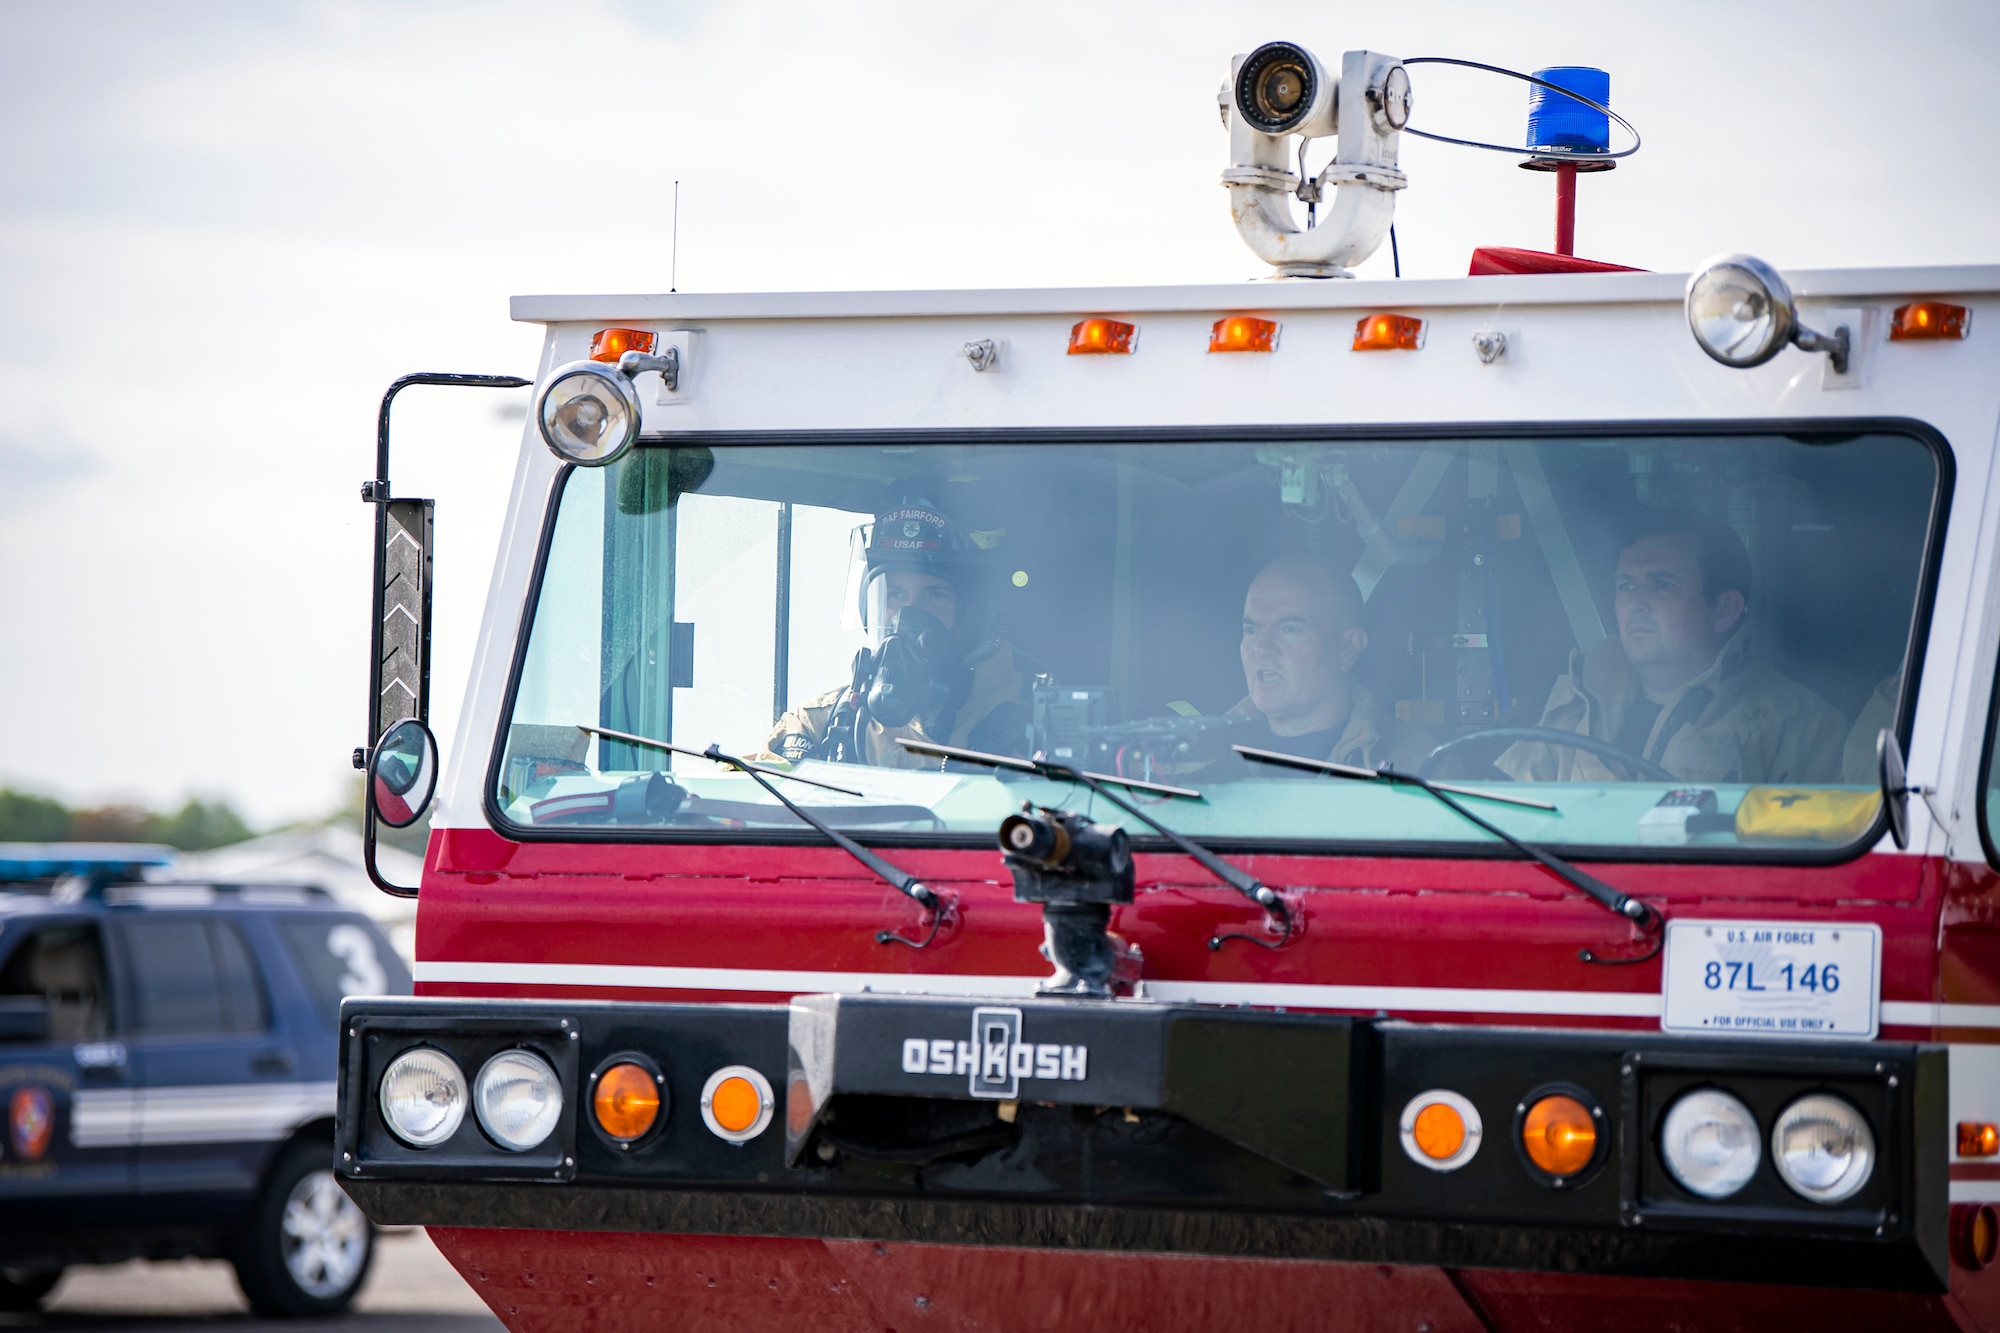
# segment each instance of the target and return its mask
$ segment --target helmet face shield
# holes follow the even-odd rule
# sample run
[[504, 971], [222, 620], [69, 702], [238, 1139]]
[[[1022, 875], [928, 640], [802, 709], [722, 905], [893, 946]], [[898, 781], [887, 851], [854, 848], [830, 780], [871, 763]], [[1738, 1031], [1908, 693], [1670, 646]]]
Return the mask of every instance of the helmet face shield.
[[850, 533], [849, 565], [843, 602], [843, 628], [864, 631], [870, 648], [879, 649], [892, 632], [897, 612], [906, 605], [921, 608], [955, 631], [965, 628], [958, 623], [957, 604], [973, 571], [976, 548], [968, 545], [952, 520], [927, 500], [912, 498], [900, 502], [870, 523], [857, 526]]
[[878, 569], [865, 573], [859, 604], [862, 620], [861, 627], [865, 632], [869, 649], [879, 651], [892, 632], [894, 611], [889, 604], [889, 584], [886, 571]]

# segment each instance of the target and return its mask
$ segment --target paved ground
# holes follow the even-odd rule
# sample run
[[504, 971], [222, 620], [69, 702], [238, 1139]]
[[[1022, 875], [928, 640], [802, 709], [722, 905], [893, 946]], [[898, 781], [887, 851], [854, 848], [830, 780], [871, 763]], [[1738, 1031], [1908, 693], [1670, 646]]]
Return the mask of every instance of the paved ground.
[[349, 1316], [325, 1322], [270, 1322], [251, 1318], [228, 1265], [214, 1260], [72, 1268], [47, 1301], [40, 1316], [0, 1316], [0, 1328], [31, 1327], [153, 1331], [214, 1326], [235, 1333], [299, 1333], [303, 1330], [363, 1330], [373, 1333], [498, 1333], [503, 1327], [418, 1228], [383, 1233], [368, 1281]]

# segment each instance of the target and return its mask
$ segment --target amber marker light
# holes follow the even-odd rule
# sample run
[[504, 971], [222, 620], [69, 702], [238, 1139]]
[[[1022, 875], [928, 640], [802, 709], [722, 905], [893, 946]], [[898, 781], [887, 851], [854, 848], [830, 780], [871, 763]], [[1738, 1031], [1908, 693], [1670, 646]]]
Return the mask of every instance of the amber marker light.
[[1208, 349], [1209, 353], [1230, 352], [1275, 352], [1280, 325], [1275, 321], [1249, 316], [1227, 316], [1216, 321], [1213, 325]]
[[704, 1121], [712, 1132], [729, 1142], [741, 1144], [757, 1137], [768, 1126], [773, 1114], [773, 1093], [768, 1080], [759, 1072], [746, 1066], [727, 1066], [712, 1073], [703, 1089], [700, 1105]]
[[656, 1074], [636, 1063], [628, 1061], [611, 1065], [598, 1077], [592, 1098], [592, 1107], [597, 1123], [607, 1136], [622, 1144], [629, 1144], [647, 1135], [658, 1121], [661, 1105], [660, 1081]]
[[1067, 350], [1070, 355], [1132, 354], [1138, 328], [1132, 324], [1101, 317], [1091, 317], [1078, 322], [1073, 326]]
[[1425, 322], [1420, 318], [1390, 313], [1378, 313], [1363, 318], [1357, 324], [1352, 349], [1356, 351], [1405, 350], [1420, 350], [1424, 344]]
[[1552, 1093], [1541, 1097], [1528, 1108], [1521, 1122], [1522, 1146], [1530, 1162], [1557, 1183], [1584, 1170], [1594, 1160], [1599, 1140], [1598, 1126], [1592, 1110], [1576, 1097], [1561, 1093]]
[[2000, 1153], [2000, 1125], [1988, 1122], [1958, 1122], [1956, 1126], [1957, 1154], [1962, 1157], [1989, 1157]]
[[1433, 1089], [1410, 1099], [1402, 1113], [1399, 1126], [1402, 1144], [1407, 1155], [1419, 1165], [1442, 1172], [1455, 1170], [1472, 1159], [1478, 1150], [1482, 1133], [1481, 1117], [1472, 1103], [1460, 1094], [1445, 1089]]
[[626, 351], [636, 351], [649, 354], [655, 351], [658, 337], [655, 333], [626, 328], [608, 328], [597, 331], [591, 340], [589, 360], [616, 364]]
[[1968, 337], [1971, 311], [1965, 307], [1938, 301], [1917, 301], [1898, 307], [1890, 318], [1889, 341], [1934, 340], [1958, 340]]
[[1961, 1267], [1976, 1271], [1991, 1265], [2000, 1246], [2000, 1222], [1991, 1206], [1986, 1204], [1956, 1204], [1951, 1206], [1948, 1216], [1948, 1237], [1953, 1257]]

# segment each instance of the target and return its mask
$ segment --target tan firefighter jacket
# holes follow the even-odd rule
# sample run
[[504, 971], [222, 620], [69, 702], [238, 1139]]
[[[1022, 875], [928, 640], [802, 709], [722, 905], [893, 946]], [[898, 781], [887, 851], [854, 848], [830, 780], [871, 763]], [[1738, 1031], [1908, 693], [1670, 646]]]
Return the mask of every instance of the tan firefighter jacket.
[[[1689, 782], [1771, 784], [1840, 782], [1847, 722], [1817, 695], [1759, 659], [1748, 624], [1726, 642], [1712, 667], [1665, 701], [1641, 755]], [[1641, 685], [1618, 640], [1613, 636], [1586, 653], [1572, 652], [1569, 672], [1556, 681], [1539, 724], [1546, 728], [1581, 733], [1609, 743], [1617, 737]], [[1540, 742], [1520, 742], [1503, 753], [1495, 764], [1517, 780], [1599, 782], [1628, 779], [1633, 775], [1586, 751]]]
[[[938, 768], [941, 761], [910, 753], [895, 743], [897, 738], [941, 740], [945, 744], [965, 746], [973, 730], [1003, 703], [1024, 701], [1026, 678], [1017, 666], [1012, 650], [1004, 641], [974, 666], [970, 693], [958, 711], [948, 737], [929, 737], [919, 720], [893, 730], [871, 720], [866, 731], [866, 764], [878, 767], [907, 769]], [[757, 758], [795, 760], [808, 756], [824, 738], [850, 688], [845, 686], [825, 693], [785, 713], [774, 726]]]
[[[1372, 692], [1358, 683], [1350, 683], [1350, 706], [1346, 724], [1331, 754], [1316, 757], [1352, 766], [1376, 769], [1386, 762], [1399, 771], [1414, 773], [1438, 742], [1420, 728], [1389, 715], [1379, 714]], [[1257, 717], [1257, 712], [1247, 696], [1227, 711], [1233, 716]]]

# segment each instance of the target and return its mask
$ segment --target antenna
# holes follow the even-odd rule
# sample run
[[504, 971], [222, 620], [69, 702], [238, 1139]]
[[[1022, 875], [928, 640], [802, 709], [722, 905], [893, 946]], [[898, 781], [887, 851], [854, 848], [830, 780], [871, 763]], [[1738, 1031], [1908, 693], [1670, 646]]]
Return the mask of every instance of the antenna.
[[677, 292], [677, 244], [678, 222], [678, 201], [681, 183], [677, 179], [674, 183], [674, 192], [670, 271], [670, 292]]

